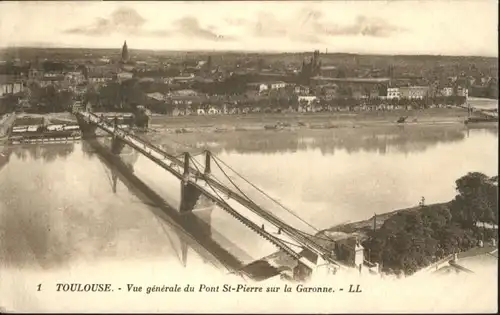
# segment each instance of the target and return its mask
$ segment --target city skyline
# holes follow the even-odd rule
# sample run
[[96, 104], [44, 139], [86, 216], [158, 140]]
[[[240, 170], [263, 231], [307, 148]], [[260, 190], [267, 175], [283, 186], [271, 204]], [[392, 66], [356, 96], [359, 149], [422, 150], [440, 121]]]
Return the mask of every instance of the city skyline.
[[199, 2], [128, 2], [124, 3], [110, 2], [27, 2], [0, 2], [0, 46], [5, 47], [104, 48], [118, 48], [127, 40], [130, 49], [177, 51], [181, 50], [299, 52], [317, 49], [331, 53], [457, 55], [498, 57], [497, 21], [498, 15], [495, 1], [422, 1], [291, 2], [285, 3], [271, 2], [219, 2], [215, 3]]

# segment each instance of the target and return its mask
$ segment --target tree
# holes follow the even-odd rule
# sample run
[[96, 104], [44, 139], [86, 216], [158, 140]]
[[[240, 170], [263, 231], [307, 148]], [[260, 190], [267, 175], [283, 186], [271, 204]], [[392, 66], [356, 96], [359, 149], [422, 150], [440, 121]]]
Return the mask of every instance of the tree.
[[57, 106], [56, 111], [62, 111], [69, 110], [72, 104], [73, 98], [74, 96], [72, 92], [65, 90], [62, 91], [58, 93], [57, 102]]
[[456, 189], [459, 194], [455, 198], [452, 203], [452, 212], [455, 221], [459, 222], [464, 226], [471, 228], [479, 221], [490, 223], [498, 223], [498, 200], [497, 189], [493, 181], [487, 175], [476, 172], [472, 172], [462, 177], [456, 181]]
[[139, 105], [146, 103], [146, 97], [144, 92], [136, 80], [128, 80], [120, 83], [116, 82], [110, 83], [100, 89], [99, 94], [100, 101], [105, 108], [109, 110], [121, 110], [130, 111], [135, 109]]
[[448, 225], [451, 221], [451, 213], [449, 207], [439, 205], [441, 206], [432, 207], [424, 206], [421, 212], [422, 216], [422, 221], [425, 227], [429, 227], [433, 231], [437, 231], [443, 228]]

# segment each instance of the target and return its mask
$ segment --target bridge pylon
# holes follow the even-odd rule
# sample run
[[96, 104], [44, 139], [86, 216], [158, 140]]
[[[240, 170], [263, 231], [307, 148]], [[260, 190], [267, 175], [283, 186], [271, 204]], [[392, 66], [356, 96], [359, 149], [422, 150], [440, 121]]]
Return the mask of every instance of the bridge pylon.
[[86, 121], [79, 113], [76, 113], [76, 116], [79, 127], [82, 133], [82, 138], [87, 139], [95, 138], [96, 137], [96, 133], [97, 125], [91, 123]]
[[205, 164], [204, 175], [207, 176], [211, 174], [211, 162], [212, 156], [210, 151], [208, 150], [206, 150], [205, 153]]
[[[183, 213], [195, 211], [204, 210], [211, 211], [214, 206], [214, 202], [202, 194], [202, 192], [196, 187], [190, 184], [189, 177], [191, 176], [190, 171], [190, 163], [191, 157], [189, 153], [185, 151], [184, 156], [184, 167], [183, 176], [181, 184], [181, 193], [180, 212]], [[210, 165], [211, 155], [207, 150], [206, 155], [205, 164], [206, 162], [204, 176], [208, 176], [210, 173]]]

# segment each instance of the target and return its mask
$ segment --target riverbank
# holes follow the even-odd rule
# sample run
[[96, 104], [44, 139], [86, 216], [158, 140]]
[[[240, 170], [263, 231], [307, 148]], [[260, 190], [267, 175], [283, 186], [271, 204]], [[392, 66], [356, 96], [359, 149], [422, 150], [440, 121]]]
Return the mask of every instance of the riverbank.
[[150, 122], [150, 128], [166, 128], [174, 131], [178, 128], [182, 132], [218, 132], [231, 131], [274, 130], [294, 130], [298, 128], [321, 129], [344, 128], [356, 128], [368, 126], [396, 125], [399, 118], [406, 117], [406, 124], [421, 124], [425, 125], [458, 123], [463, 124], [468, 114], [466, 109], [460, 108], [436, 108], [434, 109], [354, 112], [293, 113], [285, 113], [234, 115], [219, 115], [179, 116], [153, 115]]
[[[427, 126], [449, 124], [458, 124], [463, 125], [468, 116], [467, 109], [455, 107], [453, 108], [439, 108], [415, 110], [370, 111], [360, 112], [332, 112], [310, 113], [277, 113], [234, 115], [203, 115], [173, 116], [154, 114], [151, 118], [149, 124], [151, 132], [160, 131], [170, 133], [219, 133], [239, 131], [275, 130], [292, 131], [308, 129], [315, 130], [345, 128], [356, 128], [401, 125], [417, 125]], [[76, 118], [70, 113], [61, 113], [33, 114], [17, 114], [18, 116], [33, 117], [42, 117], [47, 120], [47, 124], [66, 124], [76, 122]], [[401, 117], [407, 118], [404, 123], [397, 123]], [[493, 122], [488, 124], [494, 126], [499, 124]]]

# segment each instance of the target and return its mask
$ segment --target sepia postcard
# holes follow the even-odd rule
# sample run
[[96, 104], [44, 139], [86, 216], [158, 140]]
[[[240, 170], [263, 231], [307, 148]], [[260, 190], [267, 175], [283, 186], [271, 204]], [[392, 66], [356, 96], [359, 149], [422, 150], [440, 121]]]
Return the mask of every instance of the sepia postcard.
[[40, 312], [165, 313], [494, 313], [498, 312], [498, 4], [497, 0], [347, 1], [0, 1], [0, 313]]

